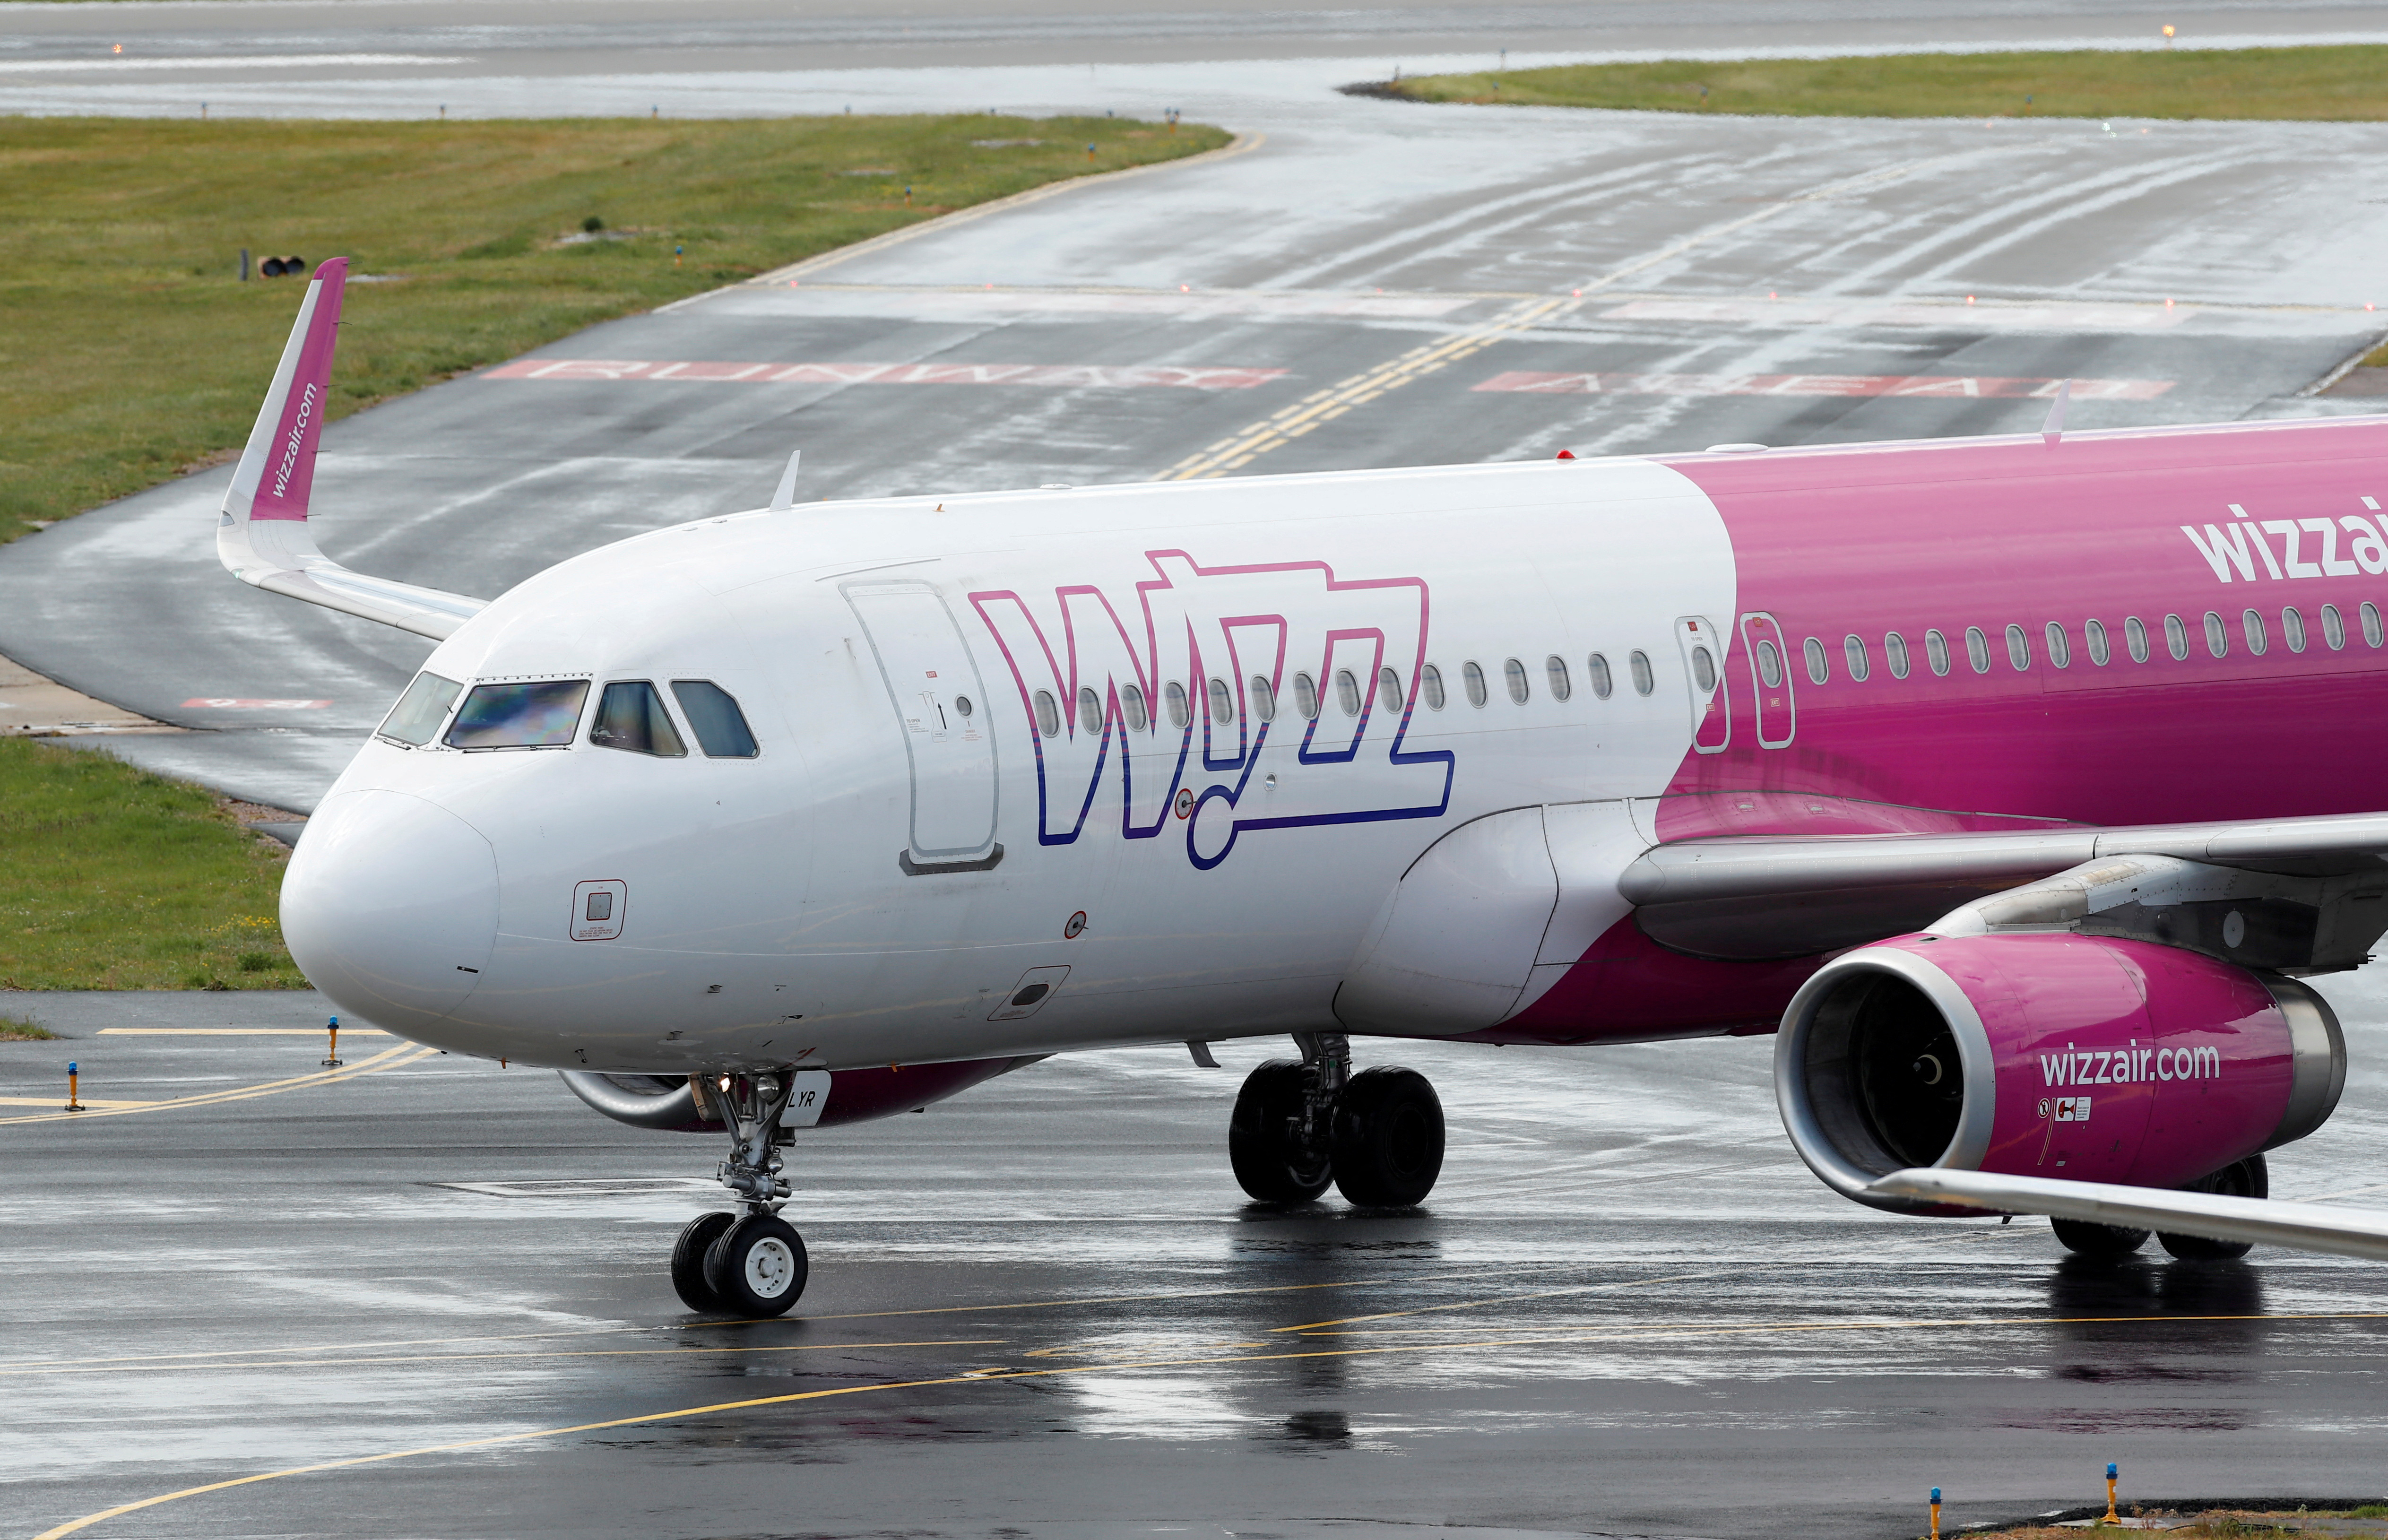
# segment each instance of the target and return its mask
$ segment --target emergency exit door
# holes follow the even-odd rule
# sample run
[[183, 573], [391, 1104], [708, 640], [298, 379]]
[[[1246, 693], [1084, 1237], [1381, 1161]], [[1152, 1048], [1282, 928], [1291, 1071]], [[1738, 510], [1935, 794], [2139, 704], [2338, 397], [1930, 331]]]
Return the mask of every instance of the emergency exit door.
[[985, 692], [956, 622], [934, 587], [924, 582], [908, 580], [848, 585], [843, 591], [860, 621], [900, 728], [909, 770], [909, 839], [902, 865], [909, 872], [984, 868], [1001, 856], [995, 840], [997, 796], [997, 767]]

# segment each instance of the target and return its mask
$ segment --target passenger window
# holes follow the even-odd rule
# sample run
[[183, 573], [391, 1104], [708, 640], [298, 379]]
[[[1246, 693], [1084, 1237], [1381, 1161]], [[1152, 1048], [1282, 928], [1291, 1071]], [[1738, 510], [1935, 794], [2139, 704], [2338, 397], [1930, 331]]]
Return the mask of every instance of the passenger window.
[[662, 757], [685, 757], [686, 749], [668, 717], [658, 691], [648, 681], [612, 682], [603, 688], [589, 735], [591, 745]]
[[1319, 713], [1319, 701], [1315, 681], [1305, 672], [1298, 672], [1295, 679], [1295, 697], [1298, 713], [1304, 719], [1315, 719]]
[[2094, 666], [2103, 667], [2108, 664], [2111, 656], [2110, 643], [2106, 629], [2101, 621], [2091, 618], [2085, 621], [2084, 631], [2088, 653]]
[[1988, 673], [1989, 667], [1989, 655], [1986, 635], [1979, 627], [1969, 627], [1965, 633], [1969, 662], [1975, 674]]
[[1525, 668], [1518, 659], [1512, 657], [1505, 661], [1504, 668], [1507, 692], [1514, 704], [1526, 704], [1530, 694], [1528, 676]]
[[476, 685], [466, 697], [444, 740], [449, 746], [465, 750], [565, 747], [572, 743], [589, 686], [587, 679], [523, 683]]
[[2382, 629], [2380, 612], [2373, 603], [2367, 601], [2362, 604], [2359, 611], [2362, 633], [2367, 645], [2376, 648], [2382, 643]]
[[1810, 636], [1805, 641], [1803, 649], [1808, 674], [1812, 683], [1821, 685], [1829, 680], [1829, 665], [1826, 650], [1819, 639]]
[[2168, 651], [2176, 660], [2185, 660], [2189, 655], [2189, 642], [2185, 624], [2177, 614], [2167, 614], [2164, 619]]
[[2060, 623], [2051, 621], [2046, 624], [2044, 633], [2049, 659], [2052, 667], [2061, 669], [2070, 667], [2070, 646], [2067, 633]]
[[[1692, 667], [1696, 685], [1702, 693], [1713, 690], [1717, 679], [1713, 657], [1705, 645], [1696, 645], [1692, 650]], [[1522, 670], [1518, 670], [1518, 676], [1512, 681], [1512, 694], [1522, 701]]]
[[2267, 651], [2268, 638], [2265, 620], [2260, 612], [2251, 607], [2242, 611], [2242, 630], [2251, 655], [2262, 655]]
[[1403, 693], [1398, 675], [1391, 668], [1384, 668], [1379, 672], [1378, 699], [1388, 712], [1398, 714], [1402, 709]]
[[2345, 640], [2345, 632], [2343, 616], [2335, 605], [2325, 605], [2321, 611], [2321, 617], [2323, 636], [2326, 645], [2332, 651], [2343, 649]]
[[967, 719], [973, 715], [974, 707], [972, 699], [965, 695], [958, 695], [955, 700], [956, 710], [960, 717]]
[[1613, 690], [1613, 678], [1609, 665], [1604, 655], [1594, 653], [1588, 657], [1588, 672], [1592, 688], [1595, 697], [1604, 700], [1609, 698]]
[[411, 746], [420, 746], [429, 742], [445, 719], [448, 711], [463, 690], [462, 683], [427, 672], [418, 674], [377, 730], [379, 735]]
[[1850, 679], [1854, 681], [1862, 682], [1870, 677], [1870, 660], [1868, 651], [1862, 639], [1853, 633], [1845, 636], [1844, 647], [1845, 659]]
[[1571, 681], [1566, 661], [1556, 654], [1546, 657], [1545, 667], [1546, 678], [1551, 694], [1556, 700], [1564, 701], [1571, 696]]
[[2227, 656], [2229, 648], [2227, 630], [2218, 612], [2205, 612], [2204, 619], [2204, 629], [2206, 644], [2212, 656], [2217, 659]]
[[1910, 675], [1911, 656], [1909, 647], [1902, 635], [1895, 630], [1885, 635], [1885, 646], [1886, 662], [1894, 678], [1902, 681]]
[[2026, 633], [2019, 625], [2010, 624], [2005, 630], [2006, 647], [2011, 665], [2017, 671], [2026, 670], [2030, 661]]
[[758, 753], [757, 745], [735, 699], [709, 681], [679, 680], [671, 681], [672, 694], [706, 757], [756, 757]]
[[2301, 654], [2306, 649], [2307, 632], [2301, 612], [2293, 606], [2285, 606], [2280, 613], [2284, 642], [2292, 653]]
[[1464, 687], [1470, 705], [1480, 708], [1485, 706], [1490, 695], [1483, 671], [1477, 663], [1470, 661], [1465, 664], [1463, 669]]
[[1783, 677], [1783, 665], [1779, 650], [1772, 641], [1762, 639], [1758, 642], [1755, 651], [1757, 668], [1762, 683], [1768, 689], [1780, 688]]
[[1166, 683], [1164, 689], [1164, 702], [1172, 726], [1183, 731], [1190, 725], [1190, 708], [1184, 685], [1173, 681]]
[[1145, 732], [1150, 719], [1144, 694], [1139, 686], [1131, 683], [1122, 690], [1123, 707], [1129, 728], [1136, 732]]
[[1047, 738], [1057, 736], [1061, 731], [1061, 721], [1056, 700], [1049, 692], [1040, 690], [1035, 692], [1033, 700], [1035, 714], [1039, 730]]
[[1254, 714], [1261, 722], [1273, 721], [1277, 707], [1273, 687], [1266, 677], [1255, 675], [1250, 681], [1248, 690]]
[[1645, 653], [1637, 649], [1631, 653], [1629, 659], [1629, 671], [1637, 694], [1645, 697], [1651, 695], [1655, 688], [1655, 678], [1651, 663]]
[[2127, 648], [2133, 662], [2143, 663], [2149, 660], [2150, 647], [2146, 626], [2135, 616], [2127, 617], [2125, 624]]
[[1079, 726], [1081, 731], [1090, 735], [1099, 732], [1103, 724], [1103, 712], [1101, 700], [1091, 687], [1082, 687], [1078, 699]]
[[1424, 668], [1421, 681], [1423, 697], [1429, 708], [1438, 711], [1443, 709], [1446, 704], [1445, 691], [1439, 668], [1429, 663]]
[[1214, 677], [1209, 681], [1208, 693], [1212, 714], [1215, 722], [1224, 726], [1233, 721], [1235, 713], [1232, 694], [1224, 681]]
[[1362, 703], [1360, 687], [1353, 672], [1347, 669], [1337, 672], [1336, 681], [1339, 704], [1346, 717], [1356, 717], [1361, 709]]
[[1944, 677], [1949, 674], [1952, 663], [1946, 636], [1937, 629], [1929, 629], [1925, 636], [1927, 661], [1934, 675]]

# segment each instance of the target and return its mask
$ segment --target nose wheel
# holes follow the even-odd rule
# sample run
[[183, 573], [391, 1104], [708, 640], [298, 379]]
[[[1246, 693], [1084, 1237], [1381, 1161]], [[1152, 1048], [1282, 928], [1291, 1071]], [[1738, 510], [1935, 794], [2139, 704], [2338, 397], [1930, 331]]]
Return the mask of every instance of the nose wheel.
[[739, 1202], [739, 1211], [702, 1214], [681, 1229], [671, 1254], [670, 1278], [678, 1296], [692, 1311], [758, 1319], [782, 1315], [800, 1299], [808, 1279], [808, 1257], [800, 1235], [777, 1212], [792, 1190], [783, 1177], [779, 1147], [789, 1136], [780, 1128], [792, 1085], [785, 1074], [704, 1075], [692, 1083], [705, 1100], [712, 1119], [732, 1129], [735, 1146], [717, 1174]]

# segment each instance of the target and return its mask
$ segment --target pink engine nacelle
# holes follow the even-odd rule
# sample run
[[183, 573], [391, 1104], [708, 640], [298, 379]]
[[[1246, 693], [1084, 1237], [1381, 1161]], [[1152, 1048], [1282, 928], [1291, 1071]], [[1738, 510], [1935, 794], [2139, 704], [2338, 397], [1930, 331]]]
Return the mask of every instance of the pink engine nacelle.
[[1827, 962], [1797, 994], [1785, 1014], [1775, 1058], [1776, 1094], [1786, 1128], [1803, 1159], [1829, 1186], [1861, 1203], [1910, 1214], [1976, 1213], [1880, 1198], [1864, 1190], [1873, 1179], [1900, 1167], [1931, 1166], [2176, 1189], [2254, 1153], [2307, 1136], [2331, 1115], [2345, 1080], [2344, 1037], [2331, 1009], [2304, 984], [2159, 944], [2064, 932], [1952, 937], [1915, 935], [1862, 947]]

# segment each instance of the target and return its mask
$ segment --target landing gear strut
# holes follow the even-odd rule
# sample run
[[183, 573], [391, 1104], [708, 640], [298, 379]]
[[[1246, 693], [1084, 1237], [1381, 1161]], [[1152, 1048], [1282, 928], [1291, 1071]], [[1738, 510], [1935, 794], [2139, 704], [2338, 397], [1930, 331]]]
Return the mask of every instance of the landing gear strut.
[[779, 1147], [788, 1137], [781, 1126], [794, 1084], [788, 1075], [768, 1073], [701, 1076], [692, 1082], [714, 1118], [733, 1131], [733, 1152], [717, 1170], [720, 1180], [738, 1199], [737, 1213], [712, 1212], [699, 1216], [683, 1228], [675, 1244], [670, 1271], [675, 1290], [691, 1310], [759, 1318], [783, 1314], [801, 1296], [808, 1276], [808, 1261], [801, 1236], [778, 1215], [792, 1189], [783, 1177]]
[[1341, 1034], [1296, 1034], [1302, 1059], [1268, 1061], [1251, 1071], [1238, 1096], [1228, 1132], [1231, 1164], [1240, 1187], [1257, 1202], [1287, 1203], [1315, 1200], [1332, 1180], [1349, 1203], [1362, 1206], [1412, 1206], [1423, 1201], [1435, 1185], [1442, 1159], [1445, 1133], [1440, 1101], [1425, 1077], [1409, 1069], [1384, 1065], [1353, 1074], [1348, 1041]]

